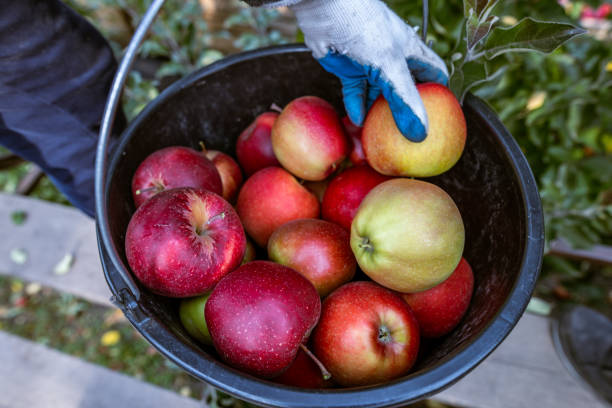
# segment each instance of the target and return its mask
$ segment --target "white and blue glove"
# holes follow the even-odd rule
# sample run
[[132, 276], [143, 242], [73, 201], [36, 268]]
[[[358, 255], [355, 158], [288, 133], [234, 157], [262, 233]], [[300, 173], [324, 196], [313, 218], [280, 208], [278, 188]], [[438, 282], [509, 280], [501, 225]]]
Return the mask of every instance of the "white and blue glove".
[[343, 85], [343, 99], [348, 116], [354, 124], [361, 126], [370, 107], [381, 92], [389, 104], [398, 129], [408, 139], [415, 142], [424, 141], [428, 128], [428, 121], [424, 106], [416, 88], [413, 77], [422, 82], [436, 82], [446, 85], [448, 78], [448, 71], [443, 61], [429, 48], [422, 41], [414, 30], [379, 0], [287, 0], [273, 3], [273, 5], [289, 5], [297, 18], [299, 26], [304, 33], [306, 45], [312, 50], [314, 56], [326, 70], [338, 76]]

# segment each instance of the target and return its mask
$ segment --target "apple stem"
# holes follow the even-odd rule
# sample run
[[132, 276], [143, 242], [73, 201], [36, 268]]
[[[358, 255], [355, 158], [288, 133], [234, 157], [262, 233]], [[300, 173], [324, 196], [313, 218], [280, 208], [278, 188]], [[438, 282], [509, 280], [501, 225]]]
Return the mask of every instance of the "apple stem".
[[206, 154], [207, 152], [207, 150], [204, 142], [203, 141], [199, 141], [199, 144], [203, 154]]
[[222, 212], [210, 218], [206, 223], [206, 225], [210, 225], [213, 222], [218, 219], [224, 219], [226, 214], [225, 212]]
[[270, 107], [270, 110], [275, 111], [281, 113], [283, 109], [275, 103], [272, 103]]
[[163, 186], [155, 185], [154, 186], [142, 189], [139, 189], [135, 191], [135, 194], [138, 195], [142, 194], [147, 192], [157, 190], [155, 191], [160, 192], [164, 190]]
[[332, 376], [330, 372], [329, 372], [318, 358], [303, 344], [301, 342], [300, 347], [314, 362], [319, 368], [323, 377], [324, 380], [329, 380]]

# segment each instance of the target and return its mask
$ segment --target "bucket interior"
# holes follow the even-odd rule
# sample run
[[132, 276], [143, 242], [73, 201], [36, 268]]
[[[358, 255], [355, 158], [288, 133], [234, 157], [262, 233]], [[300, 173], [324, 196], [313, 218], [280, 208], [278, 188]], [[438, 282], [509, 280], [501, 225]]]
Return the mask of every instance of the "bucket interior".
[[[242, 130], [273, 103], [283, 106], [295, 98], [305, 95], [314, 95], [324, 98], [335, 106], [339, 114], [344, 115], [339, 80], [324, 71], [307, 51], [264, 53], [256, 58], [232, 59], [191, 75], [168, 89], [135, 120], [123, 135], [120, 147], [112, 154], [107, 187], [109, 220], [112, 238], [125, 265], [124, 238], [127, 226], [134, 209], [130, 187], [132, 176], [138, 165], [151, 153], [166, 146], [181, 145], [197, 149], [201, 140], [210, 149], [220, 150], [235, 157], [235, 142]], [[454, 199], [462, 215], [466, 231], [465, 257], [473, 268], [475, 279], [475, 289], [470, 307], [459, 326], [450, 334], [438, 340], [424, 342], [416, 366], [407, 376], [414, 377], [449, 359], [472, 342], [496, 318], [517, 284], [525, 255], [527, 219], [524, 197], [519, 181], [519, 174], [490, 119], [491, 111], [483, 112], [475, 97], [469, 97], [464, 105], [468, 131], [466, 148], [459, 162], [447, 173], [427, 180], [439, 185]], [[215, 350], [201, 346], [191, 339], [181, 325], [178, 314], [178, 301], [154, 295], [141, 286], [142, 296], [140, 304], [144, 311], [163, 323], [172, 336], [159, 340], [167, 350], [172, 348], [172, 342], [179, 342], [206, 359], [216, 358]], [[113, 290], [121, 286], [119, 273], [106, 267], [107, 278]], [[516, 307], [523, 309], [533, 288], [531, 281], [526, 298]], [[191, 371], [197, 377], [198, 369]], [[532, 274], [537, 276], [537, 266]]]

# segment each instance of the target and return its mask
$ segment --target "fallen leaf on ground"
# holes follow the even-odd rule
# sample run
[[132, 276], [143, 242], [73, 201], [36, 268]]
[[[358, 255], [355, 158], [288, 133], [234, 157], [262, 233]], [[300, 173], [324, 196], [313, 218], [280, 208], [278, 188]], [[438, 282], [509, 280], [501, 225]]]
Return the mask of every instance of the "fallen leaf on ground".
[[69, 272], [70, 269], [74, 260], [74, 258], [72, 254], [66, 254], [55, 266], [53, 270], [54, 273], [58, 275], [63, 275]]
[[27, 217], [27, 213], [24, 211], [13, 211], [11, 214], [11, 218], [12, 222], [16, 225], [21, 225], [26, 221]]
[[11, 250], [10, 254], [10, 258], [14, 263], [18, 265], [22, 265], [26, 262], [28, 258], [28, 254], [26, 250], [25, 249], [17, 248], [19, 249], [15, 249]]
[[121, 337], [120, 332], [116, 330], [109, 330], [103, 334], [100, 341], [102, 345], [108, 347], [108, 346], [112, 346], [118, 343]]

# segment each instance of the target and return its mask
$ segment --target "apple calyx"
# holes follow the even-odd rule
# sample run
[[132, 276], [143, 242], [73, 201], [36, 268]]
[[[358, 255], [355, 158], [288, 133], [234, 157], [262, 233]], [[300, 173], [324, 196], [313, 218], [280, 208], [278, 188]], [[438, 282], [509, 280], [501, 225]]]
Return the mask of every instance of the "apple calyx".
[[359, 248], [369, 253], [373, 253], [374, 249], [374, 247], [368, 237], [363, 237], [362, 236], [361, 241], [358, 245]]
[[378, 327], [378, 341], [384, 344], [389, 344], [393, 342], [393, 338], [390, 329], [384, 324]]
[[331, 373], [330, 373], [319, 359], [302, 343], [301, 342], [300, 347], [306, 354], [319, 368], [321, 372], [322, 376], [324, 380], [328, 380], [332, 377]]

